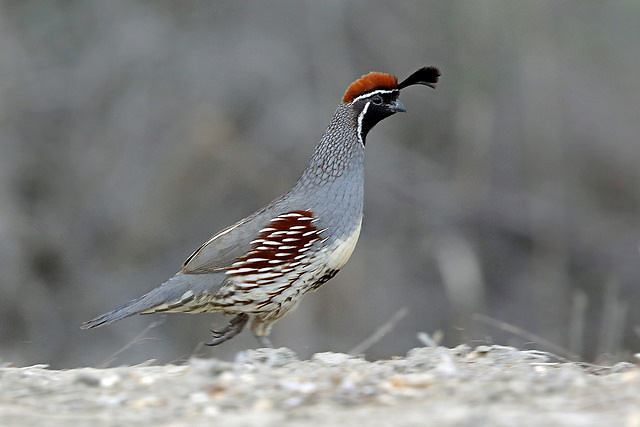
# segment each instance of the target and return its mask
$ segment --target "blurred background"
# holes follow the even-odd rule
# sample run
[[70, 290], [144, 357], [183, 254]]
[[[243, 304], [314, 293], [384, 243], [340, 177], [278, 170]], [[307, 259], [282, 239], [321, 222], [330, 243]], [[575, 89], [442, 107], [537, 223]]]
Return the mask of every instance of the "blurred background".
[[291, 348], [303, 358], [320, 351], [348, 352], [407, 308], [392, 332], [365, 350], [369, 360], [401, 354], [420, 344], [416, 333], [436, 334], [445, 345], [494, 343], [547, 350], [585, 360], [620, 360], [640, 350], [639, 272], [640, 215], [640, 3], [633, 1], [231, 1], [14, 1], [0, 2], [0, 362], [19, 364], [48, 363], [57, 368], [181, 360], [193, 354], [230, 359], [240, 350], [258, 346], [249, 332], [217, 348], [202, 348], [211, 328], [227, 323], [223, 315], [138, 316], [96, 330], [82, 331], [78, 325], [155, 287], [179, 269], [183, 260], [210, 236], [290, 189], [300, 174], [349, 83], [370, 70], [389, 72], [403, 78], [423, 65], [439, 65], [443, 75], [437, 91], [417, 87], [402, 93], [408, 112], [380, 123], [368, 136], [365, 219], [360, 241], [350, 262], [339, 275], [275, 325], [274, 344]]

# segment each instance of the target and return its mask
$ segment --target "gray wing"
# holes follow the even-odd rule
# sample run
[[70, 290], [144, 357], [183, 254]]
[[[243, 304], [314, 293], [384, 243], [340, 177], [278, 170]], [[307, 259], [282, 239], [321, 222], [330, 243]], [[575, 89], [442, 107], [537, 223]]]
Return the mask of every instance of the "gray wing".
[[251, 243], [259, 234], [261, 229], [266, 226], [273, 217], [281, 213], [284, 208], [281, 204], [282, 198], [276, 200], [263, 209], [220, 231], [207, 241], [187, 258], [183, 264], [182, 273], [193, 274], [210, 273], [225, 270], [238, 258], [246, 254], [251, 248]]

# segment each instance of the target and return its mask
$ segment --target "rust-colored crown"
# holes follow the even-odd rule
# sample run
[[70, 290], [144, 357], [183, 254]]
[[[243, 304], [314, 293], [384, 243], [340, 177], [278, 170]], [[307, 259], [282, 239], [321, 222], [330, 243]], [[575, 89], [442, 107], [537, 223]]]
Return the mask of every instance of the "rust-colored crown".
[[357, 80], [350, 85], [344, 95], [342, 101], [344, 103], [350, 102], [357, 97], [367, 92], [378, 89], [397, 89], [398, 85], [397, 78], [394, 76], [389, 74], [377, 72], [370, 72]]

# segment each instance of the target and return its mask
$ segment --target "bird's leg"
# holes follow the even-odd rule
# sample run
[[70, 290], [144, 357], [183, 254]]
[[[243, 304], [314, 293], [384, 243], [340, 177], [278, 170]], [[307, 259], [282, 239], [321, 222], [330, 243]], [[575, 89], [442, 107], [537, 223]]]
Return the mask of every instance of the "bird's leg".
[[269, 348], [273, 348], [273, 344], [272, 343], [268, 336], [259, 336], [257, 335], [255, 336], [260, 345], [263, 347]]
[[269, 337], [272, 325], [274, 320], [268, 320], [263, 316], [255, 316], [251, 323], [251, 329], [254, 335], [259, 343], [262, 347], [273, 348], [273, 345]]
[[211, 346], [215, 346], [220, 344], [232, 338], [241, 332], [250, 317], [246, 314], [243, 313], [238, 315], [231, 319], [227, 325], [223, 328], [219, 330], [211, 330], [213, 337], [211, 342], [205, 345]]

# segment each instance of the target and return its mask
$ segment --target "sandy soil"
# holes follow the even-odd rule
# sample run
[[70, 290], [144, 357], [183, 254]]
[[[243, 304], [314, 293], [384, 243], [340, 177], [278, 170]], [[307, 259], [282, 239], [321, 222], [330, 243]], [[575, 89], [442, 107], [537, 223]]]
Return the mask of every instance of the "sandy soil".
[[482, 346], [475, 349], [461, 346], [453, 349], [428, 347], [412, 349], [405, 357], [373, 362], [339, 353], [320, 353], [302, 362], [288, 349], [260, 349], [241, 352], [234, 362], [194, 359], [183, 365], [121, 367], [105, 369], [86, 368], [58, 371], [39, 366], [21, 368], [9, 367], [0, 368], [0, 426], [120, 426], [127, 425], [182, 426], [315, 426], [319, 425], [348, 426], [615, 426], [640, 427], [640, 367], [624, 362], [609, 368], [584, 367], [574, 363], [555, 362], [549, 355], [499, 346]]

